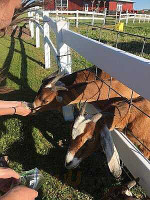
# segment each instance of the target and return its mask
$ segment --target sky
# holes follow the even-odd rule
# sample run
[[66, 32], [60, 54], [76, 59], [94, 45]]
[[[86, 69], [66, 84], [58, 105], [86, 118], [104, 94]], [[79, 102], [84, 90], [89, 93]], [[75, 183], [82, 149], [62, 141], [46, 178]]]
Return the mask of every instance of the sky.
[[136, 3], [134, 3], [134, 8], [135, 10], [144, 9], [150, 9], [150, 0], [132, 0]]

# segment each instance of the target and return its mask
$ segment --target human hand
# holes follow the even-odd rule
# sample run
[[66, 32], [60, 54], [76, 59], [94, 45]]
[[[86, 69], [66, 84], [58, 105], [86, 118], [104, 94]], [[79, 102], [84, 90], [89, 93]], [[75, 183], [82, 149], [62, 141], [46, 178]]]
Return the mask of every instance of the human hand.
[[0, 200], [36, 200], [34, 199], [38, 196], [38, 192], [25, 186], [19, 186], [15, 187], [8, 192], [0, 198]]
[[15, 114], [23, 116], [26, 116], [30, 114], [31, 113], [31, 109], [30, 108], [26, 106], [27, 107], [23, 106], [17, 106], [19, 107], [15, 107], [15, 111], [16, 109]]
[[0, 167], [0, 179], [4, 179], [11, 178], [19, 179], [20, 177], [20, 175], [12, 169], [10, 168]]
[[7, 168], [1, 167], [0, 170], [0, 189], [2, 192], [6, 192], [10, 189], [12, 185], [17, 185], [19, 182], [20, 175], [13, 170], [9, 168]]

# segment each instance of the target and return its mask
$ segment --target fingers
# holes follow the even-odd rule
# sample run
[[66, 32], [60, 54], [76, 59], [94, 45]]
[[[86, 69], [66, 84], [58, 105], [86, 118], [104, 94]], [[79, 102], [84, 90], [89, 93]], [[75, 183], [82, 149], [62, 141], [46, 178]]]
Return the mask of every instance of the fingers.
[[19, 179], [20, 177], [20, 175], [16, 172], [13, 170], [9, 168], [0, 167], [0, 178], [3, 179], [12, 178]]
[[23, 116], [26, 116], [30, 114], [31, 113], [31, 109], [27, 107], [22, 106], [18, 106], [17, 108], [16, 106], [16, 113], [15, 114]]
[[15, 187], [5, 194], [2, 199], [4, 198], [4, 200], [6, 199], [7, 200], [36, 200], [34, 199], [38, 196], [38, 192], [25, 186], [17, 186]]

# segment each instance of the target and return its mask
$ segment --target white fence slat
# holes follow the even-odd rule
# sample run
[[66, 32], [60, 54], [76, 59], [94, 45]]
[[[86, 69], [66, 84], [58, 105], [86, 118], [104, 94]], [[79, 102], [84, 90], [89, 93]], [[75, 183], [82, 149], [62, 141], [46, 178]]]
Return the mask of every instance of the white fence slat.
[[62, 28], [70, 29], [69, 28], [69, 23], [65, 21], [59, 21], [55, 24], [57, 24], [57, 31], [56, 38], [57, 44], [58, 60], [57, 59], [58, 64], [60, 67], [61, 71], [65, 71], [70, 74], [71, 72], [71, 62], [70, 47], [65, 44], [62, 37]]
[[93, 18], [95, 18], [94, 13], [95, 15], [94, 11], [92, 15], [92, 20], [91, 25], [95, 25], [94, 24], [95, 19]]
[[[31, 33], [31, 20], [29, 20], [29, 27]], [[29, 10], [28, 15], [29, 19], [31, 16], [31, 12]]]
[[[52, 14], [56, 14], [58, 20], [59, 14], [75, 14], [75, 17], [68, 17], [67, 15], [66, 19], [70, 19], [75, 20], [76, 27], [78, 27], [79, 23], [79, 20], [91, 20], [91, 22], [94, 26], [94, 21], [97, 20], [103, 20], [103, 24], [105, 24], [106, 15], [106, 11], [103, 13], [89, 12], [81, 11], [75, 10], [77, 11], [61, 11], [58, 10], [54, 11], [47, 11], [51, 14], [54, 13]], [[79, 16], [79, 14], [89, 15], [91, 15], [87, 17], [83, 16]]]
[[49, 16], [48, 12], [44, 11], [43, 12], [44, 27], [44, 45], [45, 59], [45, 67], [46, 69], [50, 68], [50, 48], [48, 44], [48, 42], [50, 38], [50, 32], [49, 25], [47, 21], [47, 17]]
[[124, 84], [131, 88], [142, 96], [148, 99], [150, 99], [149, 85], [150, 85], [150, 60], [145, 59], [141, 57], [134, 55], [107, 45], [86, 37], [84, 36], [68, 30], [63, 29], [63, 39], [64, 43], [65, 43], [76, 51], [82, 56], [86, 58], [89, 61], [99, 67]]
[[133, 19], [133, 23], [135, 23], [135, 20], [138, 20], [140, 24], [141, 20], [143, 20], [143, 22], [146, 22], [146, 20], [149, 22], [150, 15], [145, 15], [147, 14], [142, 15], [144, 14], [128, 13], [128, 12], [125, 14], [120, 13], [119, 22], [122, 20], [126, 20], [126, 24], [127, 24], [129, 19]]
[[140, 178], [139, 183], [143, 188], [146, 192], [149, 197], [150, 195], [150, 161], [146, 159], [143, 155], [123, 133], [119, 133], [117, 130], [113, 130], [115, 131], [112, 131], [112, 136], [116, 147], [118, 151], [120, 157], [123, 162], [128, 169], [134, 177], [135, 178]]
[[76, 14], [76, 26], [78, 29], [79, 21], [79, 11], [77, 9]]
[[[57, 50], [51, 40], [52, 39], [48, 39], [46, 36], [45, 39], [51, 50], [53, 54], [53, 55], [57, 61], [57, 54], [58, 56]], [[36, 25], [39, 27], [40, 31], [44, 37], [44, 31], [43, 27], [39, 24]]]
[[[32, 39], [34, 36], [34, 23], [31, 19], [30, 21], [30, 25], [31, 37]], [[34, 12], [31, 11], [30, 13], [30, 17], [33, 18]]]
[[[36, 48], [39, 48], [40, 46], [40, 29], [38, 25], [39, 23], [39, 15], [37, 11], [35, 14], [37, 24], [36, 22], [35, 26], [36, 24]], [[36, 8], [39, 9], [39, 7]]]

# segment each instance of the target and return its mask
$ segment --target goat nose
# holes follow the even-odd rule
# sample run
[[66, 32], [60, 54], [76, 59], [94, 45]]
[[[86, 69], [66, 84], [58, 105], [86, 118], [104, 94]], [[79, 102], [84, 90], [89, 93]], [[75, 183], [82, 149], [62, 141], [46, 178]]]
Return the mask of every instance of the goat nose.
[[72, 161], [68, 162], [66, 162], [65, 165], [66, 168], [70, 166], [72, 163]]

